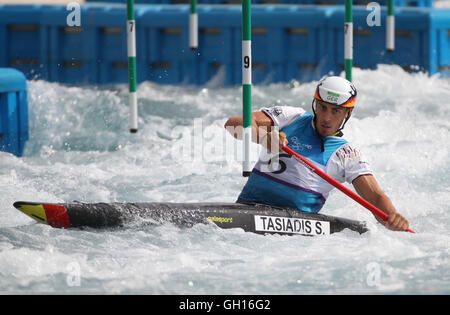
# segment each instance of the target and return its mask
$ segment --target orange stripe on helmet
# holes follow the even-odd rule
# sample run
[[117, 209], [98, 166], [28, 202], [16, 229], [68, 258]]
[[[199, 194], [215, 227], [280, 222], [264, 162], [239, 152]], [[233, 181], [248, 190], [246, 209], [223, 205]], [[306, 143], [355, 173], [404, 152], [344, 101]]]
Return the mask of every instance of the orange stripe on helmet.
[[323, 101], [323, 100], [320, 95], [319, 93], [319, 89], [317, 86], [314, 98], [317, 100], [322, 101]]
[[355, 106], [356, 98], [357, 97], [351, 97], [348, 101], [341, 105], [340, 106], [348, 108], [354, 107]]

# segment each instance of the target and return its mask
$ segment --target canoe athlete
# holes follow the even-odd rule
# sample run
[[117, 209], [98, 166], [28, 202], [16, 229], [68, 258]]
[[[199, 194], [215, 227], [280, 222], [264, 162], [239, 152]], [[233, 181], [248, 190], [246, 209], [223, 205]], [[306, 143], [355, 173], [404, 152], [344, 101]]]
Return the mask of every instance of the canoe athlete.
[[[252, 113], [252, 141], [260, 144], [268, 150], [262, 150], [258, 161], [254, 167], [245, 186], [239, 196], [237, 203], [260, 203], [276, 206], [294, 208], [304, 212], [316, 213], [320, 211], [333, 187], [294, 158], [281, 150], [286, 145], [310, 161], [330, 176], [340, 182], [352, 183], [357, 193], [389, 216], [387, 222], [377, 217], [379, 222], [389, 229], [405, 231], [409, 226], [408, 220], [396, 210], [390, 199], [379, 186], [367, 161], [357, 148], [342, 138], [342, 130], [349, 119], [355, 106], [357, 91], [353, 84], [345, 79], [337, 76], [330, 76], [322, 79], [317, 86], [312, 104], [312, 114], [298, 107], [284, 106], [275, 106]], [[237, 139], [242, 139], [243, 116], [233, 116], [225, 124], [225, 128]]]

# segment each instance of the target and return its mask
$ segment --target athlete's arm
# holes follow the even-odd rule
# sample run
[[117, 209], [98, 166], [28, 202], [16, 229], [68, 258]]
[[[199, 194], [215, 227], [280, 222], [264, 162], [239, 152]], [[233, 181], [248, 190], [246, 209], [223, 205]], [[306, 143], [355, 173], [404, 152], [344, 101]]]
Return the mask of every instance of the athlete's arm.
[[[273, 125], [272, 119], [265, 113], [261, 111], [257, 111], [252, 113], [251, 117], [252, 119], [251, 123], [252, 131], [252, 141], [258, 143], [259, 143], [259, 140], [265, 136], [267, 132], [270, 132]], [[233, 135], [237, 139], [242, 140], [243, 134], [243, 115], [235, 116], [228, 119], [224, 126], [229, 133]]]
[[384, 221], [377, 217], [376, 217], [379, 222], [389, 229], [403, 231], [409, 228], [409, 223], [407, 219], [396, 210], [390, 199], [382, 190], [379, 185], [374, 176], [370, 175], [364, 175], [356, 178], [352, 183], [359, 195], [378, 208], [388, 215], [389, 217], [387, 221]]
[[[274, 151], [276, 152], [281, 151], [281, 147], [287, 144], [286, 136], [283, 132], [279, 132], [273, 128], [274, 124], [272, 120], [267, 114], [262, 111], [252, 112], [252, 141], [260, 144], [267, 148], [270, 151]], [[228, 132], [232, 135], [237, 139], [242, 140], [243, 134], [243, 115], [235, 116], [228, 119], [224, 126]], [[276, 139], [279, 139], [279, 143], [276, 143]], [[274, 147], [272, 149], [272, 143], [274, 143]]]

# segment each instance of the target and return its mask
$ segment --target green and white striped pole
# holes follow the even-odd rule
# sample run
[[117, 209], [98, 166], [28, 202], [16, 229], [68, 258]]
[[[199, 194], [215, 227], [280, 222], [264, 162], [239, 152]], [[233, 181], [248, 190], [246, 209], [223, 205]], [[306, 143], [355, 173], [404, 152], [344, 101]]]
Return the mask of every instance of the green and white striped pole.
[[352, 6], [353, 6], [352, 0], [345, 0], [345, 17], [344, 40], [344, 45], [345, 45], [344, 49], [345, 67], [346, 79], [351, 82], [352, 80], [353, 53], [353, 10]]
[[251, 42], [251, 0], [242, 0], [242, 81], [243, 103], [243, 147], [244, 151], [243, 174], [244, 177], [248, 177], [251, 173], [250, 154], [251, 136], [252, 138], [251, 117], [252, 108], [251, 99], [252, 73]]
[[135, 29], [134, 4], [134, 0], [127, 0], [127, 44], [128, 66], [129, 92], [130, 120], [129, 118], [130, 130], [131, 133], [136, 133], [138, 129], [138, 114], [137, 105], [136, 82], [136, 36]]
[[395, 27], [394, 6], [394, 0], [388, 0], [388, 11], [386, 23], [386, 48], [387, 52], [393, 52], [395, 48]]
[[190, 0], [190, 7], [189, 28], [189, 45], [191, 50], [196, 50], [198, 47], [198, 21], [197, 4], [197, 0]]

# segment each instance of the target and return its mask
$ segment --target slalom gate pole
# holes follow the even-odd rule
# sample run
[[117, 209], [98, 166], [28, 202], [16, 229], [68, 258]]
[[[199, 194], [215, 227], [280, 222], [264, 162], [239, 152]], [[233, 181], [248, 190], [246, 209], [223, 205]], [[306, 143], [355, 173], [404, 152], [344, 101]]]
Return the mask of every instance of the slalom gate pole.
[[251, 116], [252, 106], [251, 98], [252, 76], [251, 40], [251, 0], [242, 0], [242, 82], [243, 104], [243, 145], [244, 151], [243, 174], [244, 178], [250, 176], [251, 171], [250, 158], [250, 149], [252, 133], [251, 122]]
[[189, 27], [189, 45], [191, 50], [196, 50], [198, 47], [198, 21], [197, 4], [197, 0], [190, 0], [190, 6]]
[[136, 74], [136, 39], [134, 9], [134, 0], [127, 0], [127, 44], [128, 66], [129, 95], [130, 119], [129, 117], [130, 132], [135, 134], [138, 130], [138, 114], [137, 105], [136, 82], [137, 81]]
[[344, 37], [344, 49], [345, 67], [346, 79], [351, 82], [352, 80], [353, 53], [353, 0], [345, 0], [345, 14]]
[[386, 48], [387, 52], [393, 52], [395, 48], [395, 26], [394, 5], [394, 0], [388, 0], [388, 9], [386, 21]]

